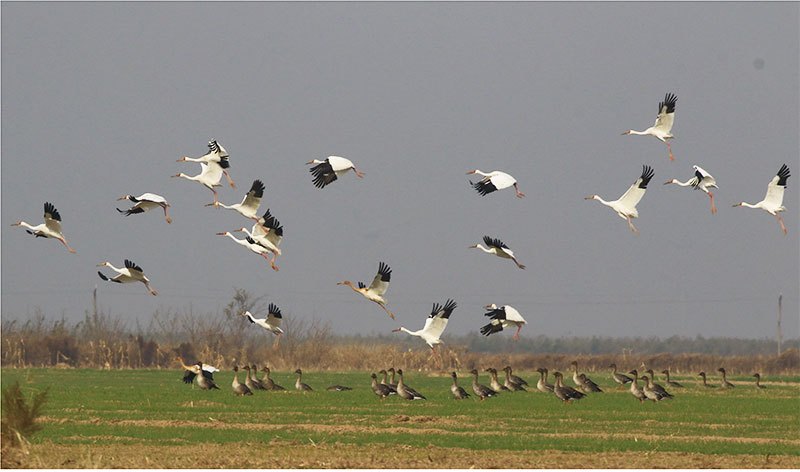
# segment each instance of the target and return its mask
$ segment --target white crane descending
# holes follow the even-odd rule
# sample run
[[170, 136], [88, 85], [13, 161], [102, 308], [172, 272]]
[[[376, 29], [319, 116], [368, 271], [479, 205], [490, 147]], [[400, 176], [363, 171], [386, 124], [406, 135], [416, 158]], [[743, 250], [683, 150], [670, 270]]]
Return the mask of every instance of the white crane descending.
[[392, 331], [399, 332], [401, 331], [413, 336], [417, 336], [421, 338], [428, 344], [433, 352], [435, 346], [442, 343], [440, 337], [447, 325], [450, 317], [457, 305], [452, 299], [448, 299], [443, 306], [436, 303], [433, 304], [432, 310], [425, 323], [424, 328], [416, 331], [411, 331], [402, 326]]
[[643, 165], [643, 170], [641, 175], [618, 200], [610, 201], [605, 201], [598, 195], [593, 195], [585, 197], [586, 200], [597, 200], [604, 205], [609, 207], [616, 212], [619, 216], [627, 221], [632, 232], [638, 233], [638, 229], [633, 225], [631, 219], [638, 218], [639, 215], [636, 206], [644, 195], [648, 184], [653, 177], [654, 173], [650, 166]]
[[[244, 239], [239, 239], [229, 232], [215, 233], [218, 235], [223, 236], [227, 236], [240, 245], [265, 258], [270, 264], [273, 270], [278, 271], [279, 269], [275, 264], [276, 253], [256, 242], [249, 234], [245, 228], [241, 228], [235, 231], [244, 231], [249, 235]], [[273, 256], [271, 261], [266, 253], [272, 253]]]
[[77, 252], [68, 245], [62, 232], [61, 223], [61, 217], [58, 211], [51, 202], [44, 202], [44, 223], [34, 226], [26, 222], [21, 220], [10, 226], [21, 226], [25, 228], [27, 233], [38, 237], [58, 239], [67, 249], [71, 253]]
[[264, 183], [260, 180], [254, 180], [250, 189], [240, 203], [229, 205], [222, 203], [213, 203], [205, 205], [207, 206], [220, 206], [224, 208], [234, 210], [247, 218], [256, 220], [258, 211], [265, 188]]
[[130, 195], [125, 195], [117, 199], [118, 201], [123, 200], [129, 200], [135, 204], [128, 210], [121, 210], [117, 207], [117, 211], [127, 216], [134, 214], [139, 214], [152, 209], [160, 207], [163, 209], [166, 221], [169, 225], [172, 221], [168, 214], [168, 209], [170, 205], [165, 198], [159, 195], [151, 193], [145, 193], [137, 197]]
[[215, 188], [219, 186], [223, 171], [223, 169], [218, 163], [212, 162], [206, 163], [201, 161], [201, 173], [192, 177], [183, 173], [176, 174], [170, 177], [177, 178], [185, 178], [185, 179], [198, 182], [212, 191], [214, 198], [214, 206], [219, 205], [217, 192]]
[[230, 177], [227, 169], [230, 167], [229, 156], [228, 152], [215, 140], [213, 139], [207, 143], [209, 151], [204, 155], [197, 158], [193, 158], [186, 156], [184, 156], [176, 161], [179, 162], [185, 162], [214, 163], [218, 164], [221, 168], [223, 173], [226, 177], [231, 188], [236, 188], [235, 184]]
[[124, 283], [139, 282], [143, 283], [151, 295], [158, 295], [158, 292], [150, 286], [150, 281], [145, 275], [141, 267], [126, 258], [124, 261], [124, 268], [120, 268], [114, 267], [109, 261], [104, 261], [97, 265], [99, 267], [106, 266], [119, 274], [111, 278], [108, 277], [98, 270], [98, 274], [102, 280], [117, 283]]
[[788, 232], [785, 226], [783, 219], [779, 213], [787, 210], [783, 204], [784, 191], [787, 185], [787, 181], [790, 176], [790, 171], [787, 165], [783, 164], [775, 177], [769, 182], [765, 198], [761, 201], [755, 204], [750, 204], [745, 202], [741, 202], [733, 205], [733, 207], [744, 206], [744, 207], [760, 209], [764, 210], [776, 217], [784, 234]]
[[714, 177], [706, 171], [697, 165], [693, 165], [695, 172], [695, 176], [685, 182], [681, 182], [676, 179], [671, 179], [665, 182], [664, 185], [671, 184], [675, 184], [684, 187], [690, 186], [694, 189], [700, 189], [709, 196], [711, 204], [711, 213], [715, 214], [717, 209], [714, 203], [714, 198], [713, 194], [710, 190], [710, 188], [719, 188], [717, 185]]
[[495, 191], [504, 189], [513, 186], [517, 197], [521, 198], [526, 195], [519, 190], [517, 180], [507, 173], [497, 170], [487, 173], [482, 172], [481, 170], [477, 169], [467, 172], [467, 175], [476, 174], [483, 176], [481, 180], [474, 183], [471, 180], [470, 183], [473, 187], [480, 195], [484, 196]]
[[663, 142], [667, 145], [670, 160], [673, 161], [674, 157], [671, 150], [671, 146], [668, 140], [673, 138], [671, 131], [674, 121], [675, 113], [675, 109], [677, 98], [674, 94], [667, 93], [663, 102], [660, 102], [658, 106], [658, 114], [653, 126], [643, 131], [629, 130], [622, 133], [624, 135], [651, 135]]
[[384, 295], [388, 289], [392, 271], [390, 267], [383, 262], [380, 262], [378, 271], [369, 287], [359, 281], [357, 287], [349, 280], [338, 282], [337, 285], [344, 285], [349, 287], [369, 300], [374, 302], [383, 308], [389, 316], [393, 319], [395, 318], [394, 314], [385, 306], [387, 302]]
[[262, 319], [254, 318], [250, 311], [246, 311], [241, 315], [248, 319], [250, 323], [255, 324], [272, 333], [276, 336], [274, 347], [277, 347], [279, 342], [280, 337], [284, 332], [280, 326], [282, 320], [282, 316], [280, 308], [271, 302], [268, 307], [268, 312], [267, 317]]
[[491, 334], [502, 331], [505, 328], [515, 327], [518, 329], [513, 336], [513, 340], [518, 340], [520, 331], [526, 321], [518, 311], [513, 307], [509, 305], [504, 305], [499, 307], [493, 303], [484, 307], [490, 311], [483, 315], [489, 317], [492, 321], [480, 329], [481, 334], [488, 336]]
[[526, 266], [518, 262], [512, 250], [507, 245], [497, 238], [492, 238], [484, 235], [483, 240], [488, 247], [484, 247], [480, 243], [467, 247], [470, 248], [478, 248], [486, 253], [495, 255], [499, 257], [513, 260], [519, 269], [525, 269]]
[[315, 165], [309, 169], [314, 178], [313, 183], [318, 188], [323, 188], [343, 175], [348, 171], [352, 169], [358, 178], [363, 178], [364, 174], [356, 169], [352, 161], [346, 158], [338, 156], [330, 156], [324, 160], [313, 159], [305, 164], [310, 165]]

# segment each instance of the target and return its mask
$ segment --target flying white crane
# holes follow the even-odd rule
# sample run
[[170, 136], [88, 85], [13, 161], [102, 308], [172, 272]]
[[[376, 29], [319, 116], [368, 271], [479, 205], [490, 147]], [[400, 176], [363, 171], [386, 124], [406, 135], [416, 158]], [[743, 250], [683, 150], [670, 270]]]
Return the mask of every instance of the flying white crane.
[[168, 209], [170, 205], [165, 198], [159, 195], [151, 193], [145, 193], [137, 197], [130, 195], [125, 195], [117, 199], [118, 201], [123, 200], [129, 200], [135, 204], [129, 209], [124, 211], [117, 208], [118, 212], [122, 213], [126, 216], [130, 216], [132, 214], [138, 214], [156, 208], [161, 207], [164, 212], [166, 222], [169, 224], [173, 221], [168, 214]]
[[487, 173], [482, 172], [481, 170], [476, 169], [468, 172], [467, 175], [476, 174], [483, 176], [481, 180], [474, 183], [471, 180], [470, 183], [473, 187], [480, 195], [484, 196], [495, 191], [504, 189], [513, 186], [516, 193], [516, 197], [521, 198], [526, 196], [520, 191], [516, 179], [507, 173], [497, 170]]
[[246, 311], [241, 315], [248, 319], [250, 323], [258, 325], [267, 331], [273, 333], [276, 337], [274, 346], [277, 347], [281, 336], [284, 332], [280, 326], [282, 320], [282, 316], [280, 308], [271, 302], [268, 307], [268, 313], [266, 318], [254, 318], [250, 311]]
[[50, 202], [44, 202], [44, 223], [34, 226], [26, 222], [21, 220], [10, 226], [21, 226], [25, 228], [27, 233], [38, 237], [58, 239], [67, 249], [71, 253], [77, 252], [68, 245], [62, 232], [61, 223], [61, 217], [57, 209]]
[[670, 160], [674, 162], [674, 157], [668, 140], [673, 138], [671, 131], [674, 121], [675, 113], [675, 109], [677, 98], [674, 94], [667, 93], [663, 102], [660, 102], [658, 106], [658, 114], [653, 126], [643, 131], [629, 130], [622, 133], [624, 135], [651, 135], [663, 142], [667, 145]]
[[234, 210], [247, 218], [256, 220], [258, 211], [265, 188], [264, 183], [260, 180], [254, 180], [250, 189], [240, 203], [229, 205], [222, 203], [213, 203], [205, 205], [207, 206], [220, 206], [224, 208]]
[[694, 189], [699, 189], [706, 193], [709, 196], [711, 204], [711, 213], [715, 214], [717, 209], [714, 203], [714, 198], [713, 194], [710, 190], [710, 188], [719, 188], [717, 185], [714, 177], [706, 171], [697, 165], [693, 165], [695, 172], [695, 176], [685, 182], [681, 182], [676, 179], [671, 179], [665, 182], [664, 185], [671, 184], [676, 184], [682, 187], [686, 187], [690, 186]]
[[236, 188], [235, 184], [229, 175], [228, 170], [226, 170], [230, 167], [229, 156], [227, 152], [216, 140], [212, 139], [208, 144], [209, 151], [204, 155], [197, 158], [193, 158], [186, 156], [184, 156], [176, 161], [179, 162], [184, 162], [217, 163], [221, 168], [223, 173], [227, 179], [231, 188]]
[[201, 162], [201, 173], [195, 176], [191, 176], [181, 173], [171, 176], [174, 178], [184, 178], [188, 180], [195, 181], [205, 186], [212, 191], [214, 198], [214, 206], [219, 206], [217, 190], [214, 188], [220, 186], [220, 181], [222, 176], [223, 170], [218, 163], [212, 162], [207, 163]]
[[596, 194], [584, 198], [587, 200], [597, 200], [604, 205], [609, 207], [617, 213], [622, 218], [626, 220], [632, 232], [638, 234], [638, 229], [633, 225], [631, 220], [639, 216], [636, 206], [644, 195], [648, 184], [653, 177], [654, 173], [650, 166], [643, 165], [643, 170], [641, 175], [618, 200], [610, 201], [606, 201]]
[[518, 340], [520, 331], [527, 322], [518, 311], [513, 307], [509, 305], [498, 306], [493, 303], [484, 307], [490, 311], [483, 315], [491, 318], [491, 322], [480, 329], [481, 334], [488, 336], [491, 334], [502, 331], [505, 328], [515, 327], [518, 329], [513, 336], [513, 340]]
[[[248, 235], [245, 239], [239, 239], [229, 232], [215, 233], [221, 236], [227, 236], [240, 245], [265, 258], [270, 264], [273, 270], [278, 271], [279, 269], [275, 264], [276, 253], [256, 242], [253, 238]], [[271, 261], [266, 253], [272, 253], [273, 256]], [[247, 232], [246, 228], [241, 228], [235, 231], [242, 231]]]
[[141, 267], [136, 264], [132, 261], [125, 259], [124, 262], [124, 268], [117, 268], [107, 261], [102, 262], [96, 266], [99, 267], [105, 266], [118, 273], [111, 279], [98, 270], [98, 274], [102, 280], [117, 283], [124, 283], [139, 282], [143, 283], [151, 295], [158, 296], [158, 292], [150, 286], [150, 281], [145, 275]]
[[[278, 248], [282, 240], [283, 234], [283, 227], [277, 219], [271, 214], [270, 209], [267, 209], [263, 216], [259, 218], [253, 226], [251, 230], [252, 237], [258, 241], [260, 241], [259, 237], [263, 237], [277, 248]], [[278, 250], [278, 255], [280, 255], [280, 250]]]
[[330, 156], [323, 161], [322, 160], [314, 159], [306, 163], [308, 165], [315, 165], [309, 169], [314, 178], [313, 183], [318, 188], [323, 188], [343, 175], [348, 171], [352, 169], [358, 178], [363, 178], [364, 173], [357, 170], [352, 162], [346, 158], [338, 156]]
[[526, 266], [518, 262], [512, 250], [507, 245], [497, 238], [492, 238], [484, 235], [483, 240], [488, 247], [484, 247], [480, 243], [467, 247], [470, 248], [477, 248], [489, 254], [495, 255], [499, 257], [513, 260], [519, 269], [525, 269]]
[[384, 295], [388, 289], [392, 271], [390, 267], [383, 262], [380, 262], [378, 271], [369, 287], [359, 281], [357, 287], [349, 280], [338, 282], [337, 285], [344, 285], [349, 287], [369, 300], [374, 302], [383, 308], [389, 316], [393, 319], [395, 318], [394, 314], [385, 306], [387, 302]]
[[457, 306], [453, 299], [448, 299], [442, 307], [439, 303], [434, 303], [430, 314], [427, 319], [423, 328], [416, 331], [411, 331], [402, 326], [392, 331], [399, 332], [401, 331], [413, 336], [418, 336], [428, 344], [432, 351], [434, 351], [435, 346], [442, 343], [440, 337], [447, 325], [450, 317], [453, 311]]
[[275, 269], [274, 263], [277, 257], [281, 255], [282, 251], [277, 246], [270, 237], [270, 232], [265, 232], [265, 228], [257, 224], [254, 225], [255, 231], [249, 231], [244, 227], [234, 230], [234, 232], [242, 232], [246, 234], [248, 238], [252, 239], [255, 243], [263, 247], [273, 254], [271, 264]]
[[779, 213], [787, 210], [783, 204], [784, 191], [787, 185], [787, 181], [790, 176], [790, 171], [787, 165], [783, 164], [775, 177], [769, 182], [765, 198], [761, 201], [755, 204], [751, 204], [744, 202], [734, 204], [733, 207], [744, 206], [744, 207], [760, 209], [764, 210], [776, 217], [784, 234], [788, 232], [785, 226], [783, 219]]

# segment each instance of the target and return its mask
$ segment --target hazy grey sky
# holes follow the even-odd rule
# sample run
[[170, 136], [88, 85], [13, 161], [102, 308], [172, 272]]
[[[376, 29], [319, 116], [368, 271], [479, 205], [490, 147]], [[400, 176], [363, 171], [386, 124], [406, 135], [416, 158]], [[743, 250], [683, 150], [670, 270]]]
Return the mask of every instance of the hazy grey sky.
[[[458, 303], [447, 332], [474, 333], [484, 322], [482, 306], [491, 303], [515, 305], [530, 322], [521, 334], [774, 337], [777, 295], [783, 292], [785, 335], [798, 336], [800, 164], [798, 3], [2, 3], [2, 317], [25, 318], [39, 308], [52, 318], [81, 319], [97, 283], [101, 308], [145, 324], [155, 310], [220, 311], [238, 286], [281, 306], [286, 317], [329, 319], [336, 331], [385, 332], [402, 324], [411, 329], [421, 328], [432, 303], [454, 298]], [[197, 183], [169, 177], [177, 173], [198, 174], [199, 165], [175, 162], [181, 155], [200, 156], [212, 137], [228, 149], [237, 189], [220, 188], [220, 201], [239, 202], [255, 177], [267, 184], [261, 211], [269, 207], [286, 228], [279, 273], [273, 272], [263, 259], [215, 233], [251, 224], [235, 212], [204, 207], [212, 194]], [[610, 209], [582, 197], [595, 193], [614, 200], [638, 177], [643, 163], [653, 166], [656, 174], [639, 207], [638, 237]], [[762, 200], [768, 183], [783, 162], [791, 167], [783, 214], [790, 233], [784, 237], [773, 217], [759, 210], [730, 207], [734, 202]], [[388, 299], [399, 320], [393, 323], [380, 308], [335, 282], [345, 279], [371, 281], [381, 260], [394, 269]], [[673, 146], [676, 162], [669, 162], [665, 146], [652, 137], [620, 136], [622, 130], [649, 128], [667, 91], [678, 96]], [[43, 201], [53, 202], [62, 215], [64, 232], [77, 254], [69, 254], [57, 241], [36, 239], [9, 225], [19, 219], [40, 224]], [[350, 158], [367, 175], [362, 181], [350, 174], [322, 190], [314, 188], [305, 162], [333, 154]], [[106, 259], [119, 266], [126, 257], [141, 265], [161, 295], [152, 298], [140, 284], [112, 285], [98, 279], [95, 265]], [[115, 209], [119, 195], [161, 193], [172, 203], [173, 224], [167, 225], [159, 212], [122, 218]], [[504, 170], [515, 176], [528, 198], [516, 199], [511, 190], [480, 197], [469, 185], [466, 170]], [[719, 214], [711, 215], [705, 194], [662, 184], [669, 178], [689, 179], [696, 163], [717, 177]], [[528, 270], [468, 248], [486, 234], [505, 240]]]

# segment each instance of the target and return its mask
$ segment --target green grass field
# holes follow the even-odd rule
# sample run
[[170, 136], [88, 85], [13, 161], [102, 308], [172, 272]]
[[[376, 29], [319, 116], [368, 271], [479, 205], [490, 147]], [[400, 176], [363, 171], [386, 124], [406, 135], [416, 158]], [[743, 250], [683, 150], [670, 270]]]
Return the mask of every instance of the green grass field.
[[[230, 390], [231, 372], [219, 372], [214, 376], [222, 390], [206, 392], [180, 382], [180, 371], [117, 371], [34, 369], [1, 371], [3, 387], [18, 380], [26, 393], [50, 387], [41, 431], [32, 438], [28, 454], [4, 458], [4, 466], [61, 467], [465, 467], [800, 467], [800, 378], [766, 379], [767, 389], [758, 391], [749, 378], [729, 378], [740, 386], [732, 390], [705, 389], [693, 378], [674, 377], [688, 387], [671, 389], [675, 400], [641, 404], [626, 391], [613, 385], [607, 373], [589, 374], [607, 391], [571, 404], [562, 404], [555, 396], [532, 392], [507, 393], [484, 401], [454, 401], [449, 394], [450, 377], [406, 373], [406, 381], [429, 398], [425, 401], [410, 402], [394, 397], [381, 401], [370, 390], [368, 373], [305, 373], [303, 380], [318, 391], [304, 394], [292, 390], [285, 392], [259, 392], [251, 397], [235, 397]], [[272, 373], [276, 382], [292, 389], [295, 377], [288, 373]], [[324, 388], [335, 383], [352, 386], [353, 392], [327, 392]], [[471, 392], [469, 376], [462, 372], [461, 385]], [[516, 373], [532, 381], [538, 377], [528, 372]]]

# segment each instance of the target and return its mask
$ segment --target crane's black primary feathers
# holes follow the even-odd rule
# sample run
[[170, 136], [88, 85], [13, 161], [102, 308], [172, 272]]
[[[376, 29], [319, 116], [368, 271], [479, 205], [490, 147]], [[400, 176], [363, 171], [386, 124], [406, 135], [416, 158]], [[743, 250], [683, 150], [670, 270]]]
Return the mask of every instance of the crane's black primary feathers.
[[129, 269], [135, 270], [141, 272], [143, 272], [142, 268], [137, 265], [132, 261], [125, 259], [124, 262], [125, 267]]
[[276, 318], [282, 318], [282, 316], [281, 311], [279, 307], [272, 303], [270, 303], [268, 309], [268, 313], [273, 315]]
[[265, 186], [261, 180], [254, 180], [250, 190], [248, 193], [252, 194], [255, 198], [262, 198], [265, 188]]
[[283, 235], [283, 227], [277, 219], [271, 214], [269, 209], [267, 209], [262, 218], [264, 222], [263, 221], [263, 226], [268, 228], [275, 234], [280, 237], [284, 236]]
[[502, 307], [498, 307], [484, 314], [484, 316], [490, 317], [490, 319], [495, 320], [505, 320], [506, 318], [506, 313], [504, 308]]
[[61, 217], [58, 211], [52, 203], [46, 202], [44, 204], [44, 214], [46, 218], [48, 217], [52, 219], [57, 221], [61, 221]]
[[367, 287], [363, 282], [359, 281], [358, 284], [358, 286], [360, 289], [367, 288]]
[[484, 243], [488, 246], [493, 247], [504, 249], [508, 249], [508, 246], [506, 245], [500, 240], [496, 238], [492, 238], [488, 236], [484, 236], [483, 239]]
[[102, 272], [98, 271], [97, 273], [102, 280], [107, 281], [118, 283], [122, 283], [121, 281], [113, 279], [111, 279], [104, 275]]
[[677, 99], [675, 95], [671, 93], [666, 93], [664, 101], [659, 103], [658, 112], [659, 114], [666, 106], [666, 113], [674, 113]]
[[386, 282], [390, 282], [391, 275], [392, 271], [390, 267], [386, 264], [383, 262], [379, 262], [379, 265], [378, 274], [381, 275], [381, 281]]
[[482, 335], [488, 336], [491, 334], [499, 332], [503, 330], [502, 323], [498, 319], [493, 319], [493, 321], [486, 325], [481, 328], [480, 331]]
[[470, 183], [477, 192], [482, 196], [484, 196], [497, 190], [497, 187], [488, 179], [482, 180], [475, 183], [470, 181]]
[[325, 161], [310, 168], [309, 170], [314, 177], [313, 182], [317, 188], [322, 188], [334, 181], [337, 180], [337, 176], [328, 160]]
[[337, 175], [333, 172], [329, 173], [323, 173], [314, 177], [313, 184], [318, 188], [323, 188], [327, 185], [338, 179]]
[[790, 171], [787, 165], [783, 164], [777, 174], [779, 178], [777, 185], [785, 187], [787, 186], [787, 181], [790, 176]]
[[641, 181], [638, 187], [642, 189], [646, 189], [648, 184], [654, 175], [654, 171], [651, 167], [647, 165], [643, 165], [643, 171], [641, 175]]
[[142, 213], [146, 210], [140, 207], [136, 208], [132, 208], [128, 210], [121, 210], [118, 208], [116, 208], [117, 211], [121, 213], [125, 216], [129, 216], [132, 214], [137, 214]]
[[247, 242], [251, 244], [259, 244], [256, 241], [249, 236], [247, 236], [246, 239]]
[[438, 304], [439, 303], [434, 303], [431, 313], [428, 318], [436, 317], [439, 312], [443, 312], [440, 318], [448, 319], [457, 305], [452, 299], [448, 299], [443, 307]]

